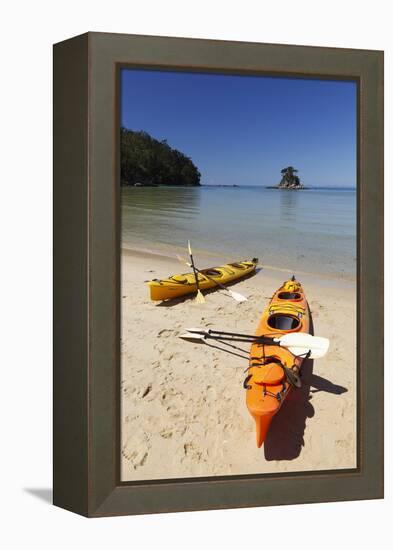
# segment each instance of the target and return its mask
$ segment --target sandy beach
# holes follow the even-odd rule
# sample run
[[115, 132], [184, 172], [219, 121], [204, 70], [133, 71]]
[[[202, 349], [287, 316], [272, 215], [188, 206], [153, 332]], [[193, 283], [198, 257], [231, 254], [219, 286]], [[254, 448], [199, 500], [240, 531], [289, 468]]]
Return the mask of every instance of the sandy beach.
[[[185, 271], [178, 261], [166, 253], [156, 254], [128, 249], [122, 251], [122, 318], [121, 387], [122, 481], [303, 471], [350, 468], [356, 467], [356, 360], [355, 356], [356, 328], [356, 283], [351, 279], [297, 272], [309, 302], [315, 334], [331, 338], [330, 350], [324, 358], [303, 364], [303, 388], [292, 391], [274, 420], [262, 449], [256, 448], [254, 423], [246, 408], [243, 382], [247, 365], [248, 348], [243, 344], [237, 350], [221, 344], [194, 344], [180, 340], [178, 336], [190, 325], [253, 333], [262, 312], [272, 294], [293, 273], [264, 266], [263, 259], [257, 274], [232, 287], [248, 297], [248, 301], [239, 304], [220, 291], [209, 292], [204, 306], [189, 298], [171, 303], [151, 302], [144, 281]], [[220, 258], [199, 256], [197, 265], [204, 267], [226, 263]], [[227, 261], [247, 259], [235, 257]]]

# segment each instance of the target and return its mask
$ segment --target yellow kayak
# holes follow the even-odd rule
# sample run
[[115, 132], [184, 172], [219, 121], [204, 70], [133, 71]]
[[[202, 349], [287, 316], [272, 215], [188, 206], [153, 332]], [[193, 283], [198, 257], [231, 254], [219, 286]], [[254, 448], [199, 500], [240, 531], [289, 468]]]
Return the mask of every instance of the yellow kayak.
[[[211, 288], [218, 287], [215, 281], [224, 285], [248, 275], [255, 271], [258, 261], [255, 257], [253, 260], [226, 264], [222, 266], [205, 269], [200, 271], [197, 276], [200, 290], [206, 290]], [[166, 279], [155, 279], [147, 282], [150, 290], [150, 299], [163, 301], [196, 292], [197, 288], [194, 273], [187, 273], [170, 276]]]

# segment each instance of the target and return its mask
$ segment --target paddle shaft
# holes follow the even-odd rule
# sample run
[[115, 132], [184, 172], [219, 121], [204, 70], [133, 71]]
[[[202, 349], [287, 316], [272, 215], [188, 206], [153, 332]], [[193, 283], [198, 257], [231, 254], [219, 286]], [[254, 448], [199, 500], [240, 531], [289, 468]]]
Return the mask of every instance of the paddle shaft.
[[179, 256], [177, 256], [179, 260], [180, 260], [190, 267], [193, 267], [193, 269], [212, 282], [219, 287], [228, 292], [231, 293], [232, 291], [225, 286], [225, 285], [211, 277], [204, 272], [200, 270], [188, 262], [183, 259]]
[[213, 278], [209, 276], [204, 272], [203, 272], [194, 266], [194, 270], [201, 274], [201, 275], [205, 277], [212, 282], [216, 284], [216, 285], [224, 290], [229, 291], [226, 286], [221, 283], [217, 281]]
[[197, 291], [198, 292], [200, 291], [199, 287], [199, 283], [197, 273], [198, 270], [197, 269], [195, 266], [193, 256], [191, 251], [190, 242], [189, 245], [189, 254], [191, 262], [191, 266], [193, 270]]
[[283, 334], [283, 336], [275, 337], [242, 334], [222, 331], [215, 331], [212, 329], [207, 330], [196, 328], [188, 328], [187, 334], [180, 336], [189, 339], [197, 339], [206, 339], [225, 340], [239, 342], [249, 342], [257, 344], [264, 344], [274, 346], [279, 346], [288, 349], [293, 355], [298, 356], [304, 355], [302, 350], [304, 350], [311, 359], [317, 359], [322, 357], [327, 353], [329, 346], [329, 339], [321, 337], [316, 337], [307, 333], [297, 332]]
[[[264, 340], [263, 343], [268, 344], [280, 345], [278, 341], [273, 338], [263, 336], [249, 335], [239, 333], [235, 333], [222, 331], [217, 331], [210, 329], [204, 331], [194, 332], [201, 334], [206, 334], [211, 337], [219, 338], [221, 335], [233, 337], [236, 337], [240, 339], [248, 339], [253, 341], [257, 340], [259, 341]], [[194, 331], [188, 331], [192, 333]]]
[[[217, 281], [202, 271], [197, 269], [194, 264], [193, 269], [195, 270], [199, 273], [206, 279], [211, 281], [215, 285], [224, 290], [229, 294], [226, 295], [239, 302], [247, 301], [247, 298], [239, 293], [233, 291], [229, 289], [222, 283]], [[183, 258], [181, 256], [177, 255], [178, 260], [191, 268], [193, 265]], [[194, 276], [195, 272], [194, 270]]]
[[280, 342], [268, 337], [249, 336], [245, 337], [227, 336], [214, 335], [206, 333], [202, 335], [207, 339], [224, 340], [236, 342], [254, 343], [270, 345], [275, 345], [280, 346]]

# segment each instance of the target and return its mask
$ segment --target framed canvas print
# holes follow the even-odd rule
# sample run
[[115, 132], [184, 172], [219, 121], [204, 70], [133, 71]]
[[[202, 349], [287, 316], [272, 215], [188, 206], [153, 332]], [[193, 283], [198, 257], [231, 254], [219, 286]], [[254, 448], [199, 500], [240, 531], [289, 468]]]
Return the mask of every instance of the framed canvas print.
[[383, 53], [372, 51], [91, 33], [59, 43], [54, 46], [54, 504], [87, 516], [99, 516], [379, 498], [383, 497]]

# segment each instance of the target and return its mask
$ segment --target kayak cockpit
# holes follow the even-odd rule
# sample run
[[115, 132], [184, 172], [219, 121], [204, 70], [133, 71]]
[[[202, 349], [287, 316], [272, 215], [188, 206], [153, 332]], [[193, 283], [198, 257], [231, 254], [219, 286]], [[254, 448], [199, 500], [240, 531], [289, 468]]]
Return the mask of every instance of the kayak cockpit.
[[267, 323], [270, 328], [285, 331], [292, 331], [297, 329], [300, 324], [300, 320], [296, 317], [288, 315], [282, 314], [273, 314], [268, 318]]
[[210, 268], [210, 269], [201, 270], [201, 276], [206, 275], [205, 279], [206, 278], [220, 279], [223, 278], [224, 274], [224, 273], [222, 270], [214, 268]]
[[302, 299], [302, 295], [300, 293], [296, 292], [284, 292], [286, 291], [278, 293], [277, 297], [282, 300], [286, 300], [297, 301]]

